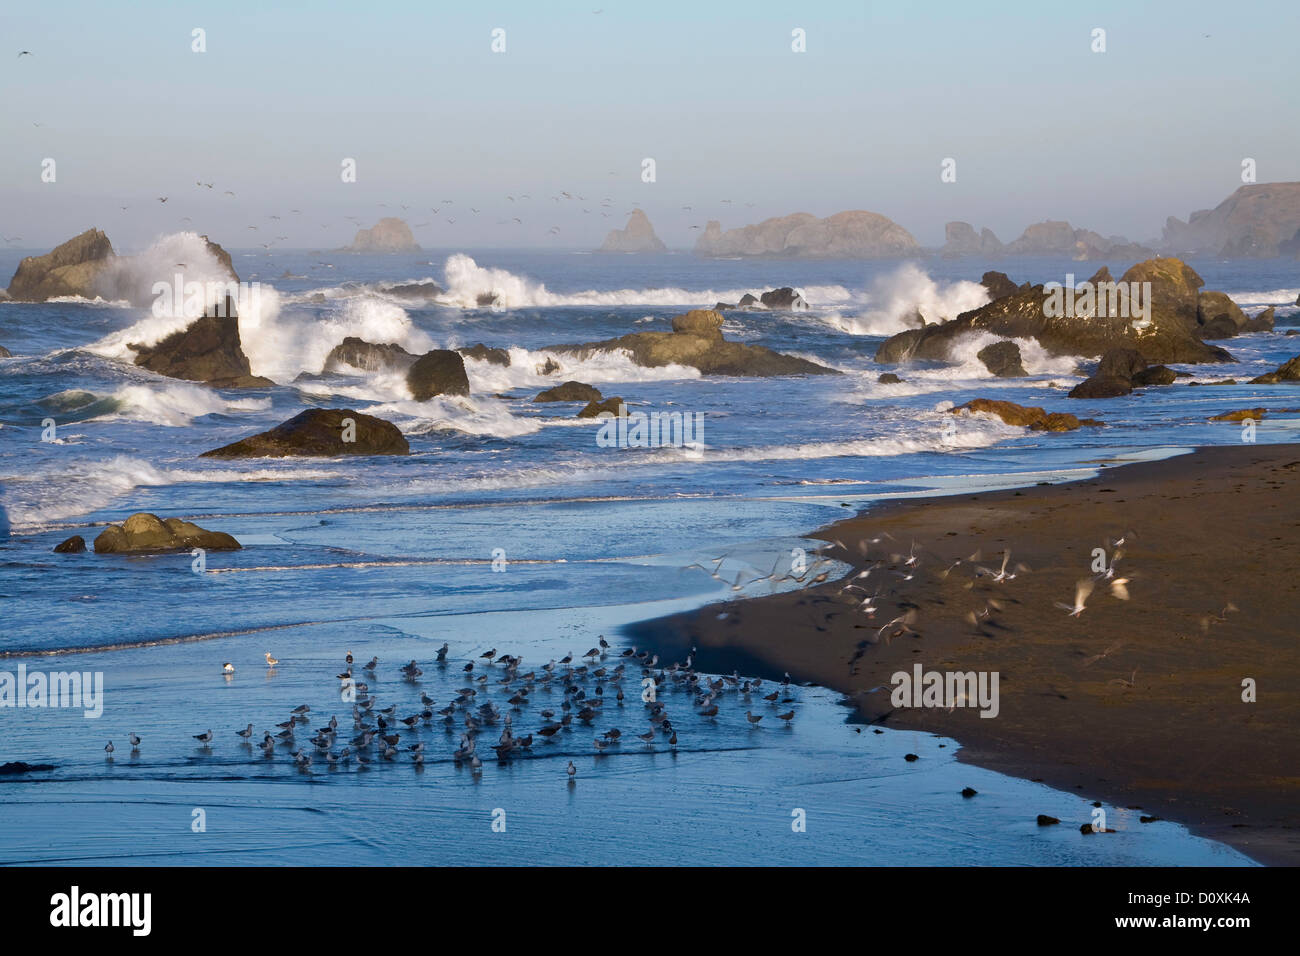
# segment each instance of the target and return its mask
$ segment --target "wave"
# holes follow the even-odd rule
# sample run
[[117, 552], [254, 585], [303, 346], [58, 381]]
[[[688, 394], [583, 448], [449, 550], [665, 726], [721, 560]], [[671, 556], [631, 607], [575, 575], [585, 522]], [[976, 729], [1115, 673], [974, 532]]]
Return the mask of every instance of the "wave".
[[867, 309], [857, 315], [847, 316], [836, 313], [823, 317], [823, 321], [840, 331], [853, 335], [885, 336], [916, 327], [915, 316], [918, 312], [928, 322], [940, 322], [984, 305], [989, 301], [987, 290], [979, 283], [963, 280], [941, 285], [914, 263], [907, 263], [890, 273], [879, 277], [873, 281], [866, 297]]
[[1271, 291], [1248, 291], [1228, 293], [1229, 297], [1239, 306], [1279, 306], [1292, 307], [1297, 304], [1297, 299], [1300, 295], [1300, 288], [1285, 288]]

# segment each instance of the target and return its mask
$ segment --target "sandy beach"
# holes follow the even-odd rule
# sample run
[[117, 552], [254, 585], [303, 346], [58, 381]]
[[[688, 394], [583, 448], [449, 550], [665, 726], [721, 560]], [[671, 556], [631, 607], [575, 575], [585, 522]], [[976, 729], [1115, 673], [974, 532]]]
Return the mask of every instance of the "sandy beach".
[[[719, 605], [638, 625], [629, 637], [674, 661], [697, 647], [696, 666], [708, 671], [749, 673], [814, 682], [848, 694], [864, 721], [952, 736], [963, 744], [959, 759], [1186, 825], [1268, 864], [1300, 864], [1300, 743], [1293, 732], [1300, 714], [1300, 651], [1295, 628], [1300, 452], [1293, 444], [1206, 447], [1171, 459], [1104, 468], [1096, 478], [1067, 484], [884, 504], [814, 534], [829, 543], [824, 554], [854, 567], [845, 577], [811, 567], [806, 590]], [[920, 663], [924, 670], [997, 672], [1000, 710], [991, 720], [972, 707], [893, 707], [891, 676]], [[1077, 582], [1098, 578], [1077, 617], [1056, 605], [1074, 605]], [[995, 580], [1008, 549], [1010, 579]], [[1096, 573], [1097, 548], [1112, 576]], [[1254, 681], [1255, 701], [1244, 701], [1246, 680]], [[871, 596], [874, 615], [860, 606]], [[851, 578], [865, 587], [845, 591]]]

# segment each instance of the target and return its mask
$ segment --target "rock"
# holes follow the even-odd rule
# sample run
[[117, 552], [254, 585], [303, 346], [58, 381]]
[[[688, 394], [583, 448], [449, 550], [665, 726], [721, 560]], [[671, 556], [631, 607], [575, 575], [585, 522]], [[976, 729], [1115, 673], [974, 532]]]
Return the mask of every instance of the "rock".
[[[953, 342], [971, 332], [989, 332], [1002, 338], [1032, 338], [1051, 355], [1098, 356], [1113, 348], [1135, 348], [1149, 362], [1168, 363], [1233, 362], [1228, 351], [1202, 342], [1197, 332], [1197, 288], [1202, 280], [1178, 260], [1151, 260], [1131, 268], [1121, 281], [1152, 281], [1149, 324], [1140, 329], [1134, 326], [1135, 319], [1101, 309], [1096, 314], [1048, 315], [1049, 293], [1042, 285], [1025, 288], [958, 316], [954, 319], [900, 332], [883, 342], [874, 355], [877, 362], [888, 364], [914, 360], [951, 361]], [[1190, 291], [1184, 286], [1195, 282]]]
[[1018, 344], [1004, 340], [985, 347], [977, 353], [977, 357], [994, 376], [1000, 378], [1025, 377], [1029, 374], [1023, 367], [1021, 353]]
[[601, 391], [590, 385], [575, 381], [569, 381], [562, 384], [543, 391], [534, 398], [533, 402], [571, 402], [598, 403], [602, 401]]
[[429, 301], [442, 294], [443, 290], [435, 283], [430, 282], [399, 284], [379, 289], [383, 294], [413, 301]]
[[1105, 423], [1091, 419], [1079, 419], [1070, 413], [1047, 413], [1042, 407], [1027, 407], [1006, 401], [977, 398], [951, 410], [952, 415], [964, 412], [994, 414], [1007, 424], [1028, 428], [1032, 430], [1060, 432], [1074, 430], [1082, 426], [1099, 426]]
[[101, 230], [92, 228], [58, 246], [46, 255], [25, 257], [20, 263], [10, 282], [7, 290], [9, 297], [16, 301], [37, 302], [60, 296], [78, 296], [93, 298], [101, 293], [103, 274], [115, 256], [109, 238]]
[[594, 418], [603, 413], [607, 413], [617, 417], [624, 402], [621, 397], [615, 397], [600, 401], [591, 401], [577, 413], [577, 418]]
[[724, 310], [735, 310], [738, 306], [735, 304], [717, 302], [713, 308], [713, 311], [720, 312]]
[[974, 789], [968, 786], [961, 791], [961, 794], [963, 797], [968, 799], [974, 796], [979, 792]]
[[993, 232], [985, 227], [978, 235], [971, 224], [959, 220], [945, 224], [945, 244], [940, 250], [941, 255], [947, 258], [967, 256], [999, 256], [1003, 250], [1003, 245]]
[[878, 376], [877, 382], [881, 384], [900, 384], [904, 382], [896, 373], [883, 373]]
[[110, 525], [94, 540], [95, 553], [129, 554], [166, 553], [200, 548], [214, 551], [239, 550], [242, 546], [229, 534], [207, 530], [178, 518], [161, 519], [154, 514], [141, 512], [133, 515], [120, 525]]
[[416, 253], [421, 251], [415, 240], [410, 228], [402, 219], [391, 217], [382, 218], [373, 228], [358, 230], [352, 243], [340, 251], [355, 253], [381, 253], [385, 254]]
[[204, 315], [184, 329], [173, 333], [153, 346], [130, 344], [130, 348], [136, 352], [135, 364], [161, 375], [179, 379], [202, 382], [221, 388], [267, 387], [275, 384], [271, 380], [251, 374], [249, 361], [242, 348], [237, 317], [232, 314], [233, 306], [228, 298], [226, 316]]
[[710, 221], [695, 247], [695, 254], [703, 256], [757, 256], [791, 258], [878, 258], [904, 256], [921, 251], [917, 241], [902, 227], [882, 215], [864, 211], [845, 211], [823, 219], [804, 213], [767, 219], [760, 223], [723, 232], [717, 220]]
[[750, 293], [746, 293], [739, 301], [736, 308], [751, 308], [760, 305], [760, 300]]
[[417, 358], [396, 343], [374, 344], [354, 336], [348, 336], [338, 345], [333, 348], [327, 357], [321, 373], [327, 373], [350, 369], [370, 372], [409, 369]]
[[5, 358], [12, 357], [12, 353], [6, 348], [0, 345], [0, 358]]
[[1021, 289], [1006, 274], [994, 271], [986, 271], [979, 282], [988, 291], [990, 302], [1017, 293]]
[[1068, 394], [1068, 397], [1078, 399], [1099, 399], [1117, 397], [1130, 394], [1134, 389], [1131, 380], [1114, 376], [1105, 376], [1095, 375], [1076, 385]]
[[79, 535], [74, 535], [54, 547], [54, 553], [82, 553], [87, 550], [86, 543], [83, 537]]
[[654, 253], [666, 251], [666, 246], [655, 234], [653, 227], [644, 211], [638, 208], [633, 210], [624, 229], [610, 231], [598, 251], [602, 253]]
[[553, 358], [548, 356], [545, 362], [536, 367], [537, 374], [543, 376], [553, 375], [560, 370], [560, 366]]
[[1273, 384], [1291, 381], [1300, 381], [1300, 356], [1296, 356], [1284, 363], [1275, 371], [1250, 380], [1249, 384]]
[[1055, 825], [1060, 823], [1060, 819], [1044, 814], [1039, 814], [1036, 821], [1038, 826], [1046, 826]]
[[[345, 455], [405, 455], [409, 453], [409, 445], [397, 427], [387, 421], [350, 410], [312, 408], [305, 411], [269, 430], [204, 453], [200, 457], [226, 458], [279, 457], [333, 457]], [[344, 441], [348, 418], [352, 421], [353, 441]]]
[[1163, 236], [1164, 246], [1180, 254], [1192, 254], [1227, 257], [1273, 257], [1281, 252], [1281, 244], [1295, 235], [1300, 225], [1300, 182], [1260, 183], [1243, 185], [1212, 210], [1193, 212], [1186, 223], [1172, 216], [1167, 220]]
[[55, 765], [47, 764], [31, 764], [21, 761], [13, 761], [0, 764], [0, 776], [11, 775], [40, 771], [50, 771], [55, 769]]
[[489, 347], [480, 343], [473, 346], [459, 348], [455, 350], [466, 357], [505, 367], [510, 367], [511, 363], [509, 352], [503, 348]]
[[1157, 365], [1145, 369], [1135, 374], [1131, 380], [1131, 384], [1135, 387], [1162, 386], [1173, 384], [1178, 377], [1178, 373], [1164, 365]]
[[720, 330], [725, 319], [715, 311], [705, 310], [693, 310], [681, 315], [674, 317], [671, 323], [673, 332], [688, 333], [722, 339]]
[[499, 295], [495, 292], [481, 293], [476, 296], [476, 305], [479, 307], [489, 308], [497, 305], [499, 301]]
[[712, 310], [696, 310], [673, 319], [674, 331], [630, 333], [615, 339], [583, 344], [550, 347], [549, 351], [573, 355], [581, 360], [598, 353], [625, 350], [635, 363], [643, 367], [661, 367], [674, 364], [692, 367], [707, 375], [768, 376], [810, 374], [839, 374], [834, 370], [804, 359], [776, 352], [764, 347], [747, 345], [726, 340], [718, 329], [723, 317]]
[[1198, 322], [1202, 338], [1211, 339], [1220, 339], [1232, 337], [1243, 331], [1249, 320], [1242, 310], [1224, 293], [1211, 291], [1200, 293], [1198, 299]]
[[1247, 317], [1246, 324], [1239, 330], [1244, 333], [1270, 332], [1274, 330], [1275, 308], [1270, 306], [1252, 317]]
[[424, 401], [441, 394], [469, 396], [470, 390], [463, 358], [458, 352], [450, 350], [432, 350], [416, 360], [407, 373], [407, 386], [416, 401]]
[[1110, 349], [1103, 354], [1098, 364], [1095, 374], [1101, 377], [1116, 377], [1128, 381], [1148, 367], [1147, 361], [1136, 349], [1126, 348]]
[[763, 306], [772, 310], [795, 311], [808, 309], [808, 304], [799, 293], [790, 287], [783, 287], [760, 294], [760, 300]]
[[1254, 421], [1258, 421], [1262, 419], [1266, 413], [1266, 408], [1259, 408], [1243, 409], [1224, 413], [1211, 417], [1209, 421], [1239, 422], [1248, 419]]
[[920, 759], [919, 756], [913, 753], [909, 753], [904, 755], [905, 761], [910, 762], [914, 762]]

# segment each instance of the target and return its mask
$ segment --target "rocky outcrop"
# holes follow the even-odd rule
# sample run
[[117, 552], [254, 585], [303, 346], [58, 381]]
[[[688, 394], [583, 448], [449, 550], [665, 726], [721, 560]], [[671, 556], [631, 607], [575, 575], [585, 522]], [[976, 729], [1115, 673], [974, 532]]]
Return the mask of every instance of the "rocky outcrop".
[[798, 292], [791, 287], [781, 287], [761, 294], [759, 298], [762, 305], [768, 309], [786, 311], [798, 311], [808, 309], [808, 304]]
[[94, 540], [94, 551], [98, 554], [142, 554], [187, 551], [196, 548], [215, 551], [239, 550], [242, 546], [229, 534], [207, 530], [178, 518], [161, 519], [152, 513], [136, 513], [119, 525], [111, 524]]
[[1152, 255], [1151, 250], [1130, 242], [1122, 236], [1105, 237], [1090, 230], [1073, 228], [1069, 222], [1048, 220], [1028, 226], [1020, 237], [1005, 246], [1004, 252], [1009, 255], [1035, 256], [1040, 255], [1067, 257], [1082, 260], [1105, 258], [1138, 258]]
[[1224, 421], [1229, 422], [1239, 422], [1244, 420], [1259, 421], [1265, 416], [1267, 410], [1261, 406], [1256, 408], [1242, 409], [1228, 412], [1213, 416], [1208, 420], [1214, 422]]
[[352, 243], [341, 251], [355, 253], [370, 253], [393, 254], [416, 253], [422, 251], [416, 242], [409, 226], [401, 218], [387, 217], [382, 219], [372, 228], [358, 230]]
[[0, 358], [7, 358], [12, 357], [12, 353], [6, 348], [0, 345]]
[[602, 253], [654, 253], [666, 251], [666, 246], [657, 236], [645, 212], [640, 209], [634, 209], [624, 230], [611, 230], [598, 251]]
[[951, 414], [974, 413], [983, 413], [995, 415], [1007, 424], [1028, 428], [1032, 430], [1060, 432], [1071, 431], [1083, 426], [1100, 426], [1105, 423], [1092, 419], [1080, 419], [1070, 413], [1047, 413], [1042, 407], [1028, 407], [1005, 401], [977, 398], [951, 410]]
[[184, 380], [201, 382], [220, 388], [266, 387], [274, 384], [271, 380], [251, 374], [249, 361], [242, 349], [238, 320], [233, 314], [233, 304], [228, 304], [226, 316], [206, 315], [196, 320], [184, 329], [171, 334], [152, 346], [133, 344], [129, 346], [136, 353], [135, 364], [161, 375]]
[[463, 358], [459, 352], [439, 349], [427, 352], [413, 363], [407, 373], [407, 386], [416, 401], [425, 401], [440, 394], [469, 396], [470, 390]]
[[1090, 311], [1049, 315], [1049, 292], [1041, 285], [1024, 288], [951, 320], [901, 332], [882, 343], [875, 355], [875, 361], [886, 364], [918, 360], [951, 361], [951, 348], [955, 340], [971, 333], [988, 332], [1003, 338], [1032, 338], [1051, 355], [1099, 356], [1114, 348], [1135, 348], [1148, 362], [1169, 363], [1227, 362], [1233, 360], [1225, 349], [1202, 342], [1196, 333], [1200, 277], [1178, 260], [1158, 259], [1136, 264], [1120, 281], [1152, 282], [1148, 321], [1142, 322], [1122, 314], [1112, 314], [1109, 299]]
[[1273, 384], [1300, 381], [1300, 356], [1296, 356], [1284, 363], [1273, 372], [1267, 373], [1250, 380], [1250, 384]]
[[511, 364], [510, 354], [505, 348], [490, 347], [480, 343], [469, 347], [462, 347], [455, 350], [466, 357], [508, 368]]
[[417, 302], [429, 301], [441, 295], [443, 291], [436, 283], [430, 282], [398, 284], [380, 288], [381, 292], [386, 295]]
[[1025, 377], [1029, 374], [1023, 367], [1020, 349], [1016, 343], [1004, 340], [985, 347], [977, 353], [978, 360], [983, 363], [990, 373], [999, 378]]
[[409, 453], [409, 445], [399, 429], [388, 421], [346, 409], [314, 409], [306, 410], [272, 429], [204, 453], [201, 457], [219, 458], [368, 456], [373, 455], [405, 455]]
[[877, 381], [880, 384], [900, 384], [904, 382], [896, 373], [883, 373], [878, 376]]
[[603, 400], [601, 392], [593, 386], [575, 381], [569, 381], [541, 392], [532, 400], [537, 403], [560, 402], [581, 402], [585, 403], [594, 402], [598, 403]]
[[417, 358], [396, 343], [374, 344], [354, 336], [348, 336], [338, 345], [333, 348], [327, 357], [323, 369], [323, 373], [356, 370], [371, 372], [409, 369]]
[[1013, 282], [1006, 274], [994, 271], [986, 271], [980, 280], [980, 284], [985, 288], [989, 295], [990, 302], [1014, 294], [1023, 288]]
[[723, 232], [718, 221], [710, 221], [695, 248], [696, 255], [714, 257], [744, 256], [796, 258], [885, 258], [909, 255], [919, 251], [918, 243], [905, 229], [883, 215], [865, 211], [845, 211], [823, 219], [804, 213], [769, 219], [757, 224]]
[[1128, 394], [1135, 388], [1173, 384], [1178, 374], [1163, 365], [1150, 366], [1139, 351], [1129, 348], [1118, 348], [1106, 352], [1101, 358], [1094, 374], [1071, 390], [1069, 398], [1093, 399], [1116, 397]]
[[106, 292], [103, 280], [105, 271], [115, 257], [112, 245], [105, 233], [98, 229], [92, 228], [58, 246], [46, 255], [27, 257], [22, 260], [9, 284], [8, 295], [15, 301], [38, 302], [61, 296], [77, 296], [93, 298]]
[[1300, 182], [1262, 183], [1243, 185], [1212, 210], [1202, 210], [1192, 213], [1186, 222], [1170, 216], [1164, 228], [1163, 244], [1169, 251], [1182, 255], [1202, 255], [1228, 257], [1274, 257], [1282, 252], [1281, 245], [1295, 236], [1300, 227]]
[[940, 254], [948, 258], [971, 256], [980, 256], [991, 257], [1000, 255], [1003, 251], [1003, 244], [990, 229], [984, 227], [978, 235], [971, 224], [959, 220], [945, 224], [945, 244], [940, 250]]
[[87, 549], [86, 543], [83, 537], [79, 535], [74, 535], [54, 547], [54, 553], [84, 553]]
[[676, 364], [695, 368], [705, 375], [768, 376], [811, 374], [838, 374], [834, 370], [804, 359], [776, 352], [764, 347], [746, 345], [726, 340], [721, 333], [722, 316], [711, 310], [695, 310], [673, 319], [674, 332], [639, 332], [599, 342], [551, 347], [547, 351], [573, 355], [581, 360], [602, 352], [625, 350], [635, 363], [644, 367], [659, 367]]
[[594, 418], [606, 413], [617, 417], [625, 401], [620, 397], [613, 397], [602, 401], [593, 400], [577, 413], [576, 418]]
[[1248, 321], [1247, 317], [1237, 305], [1223, 292], [1201, 292], [1198, 299], [1198, 321], [1201, 337], [1205, 339], [1220, 339], [1229, 338], [1236, 335], [1244, 329]]

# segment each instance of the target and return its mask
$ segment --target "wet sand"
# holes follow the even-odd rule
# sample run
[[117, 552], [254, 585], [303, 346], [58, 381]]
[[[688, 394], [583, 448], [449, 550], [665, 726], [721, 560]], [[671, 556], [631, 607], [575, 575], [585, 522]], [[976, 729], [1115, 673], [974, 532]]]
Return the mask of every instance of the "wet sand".
[[[706, 671], [792, 677], [847, 693], [864, 720], [955, 737], [962, 745], [959, 759], [1180, 823], [1268, 864], [1300, 864], [1300, 532], [1300, 445], [1243, 445], [1205, 448], [1167, 460], [1104, 468], [1097, 478], [1066, 484], [884, 504], [812, 535], [829, 542], [824, 554], [856, 568], [846, 578], [814, 563], [805, 590], [722, 604], [633, 626], [630, 639], [674, 661], [697, 647], [696, 666]], [[925, 670], [998, 672], [1001, 712], [990, 720], [973, 708], [894, 708], [890, 675], [919, 663]], [[1118, 538], [1126, 538], [1113, 576], [1127, 578], [1130, 600], [1120, 600], [1102, 579], [1076, 618], [1054, 604], [1073, 605], [1077, 581], [1093, 578], [1094, 549], [1103, 548], [1110, 561]], [[999, 570], [1009, 548], [1014, 579], [998, 582], [975, 566]], [[850, 578], [872, 565], [863, 591], [843, 589]], [[860, 609], [861, 599], [879, 590], [874, 616]], [[1243, 679], [1255, 681], [1257, 701], [1243, 702]], [[910, 612], [912, 632], [887, 622]]]

